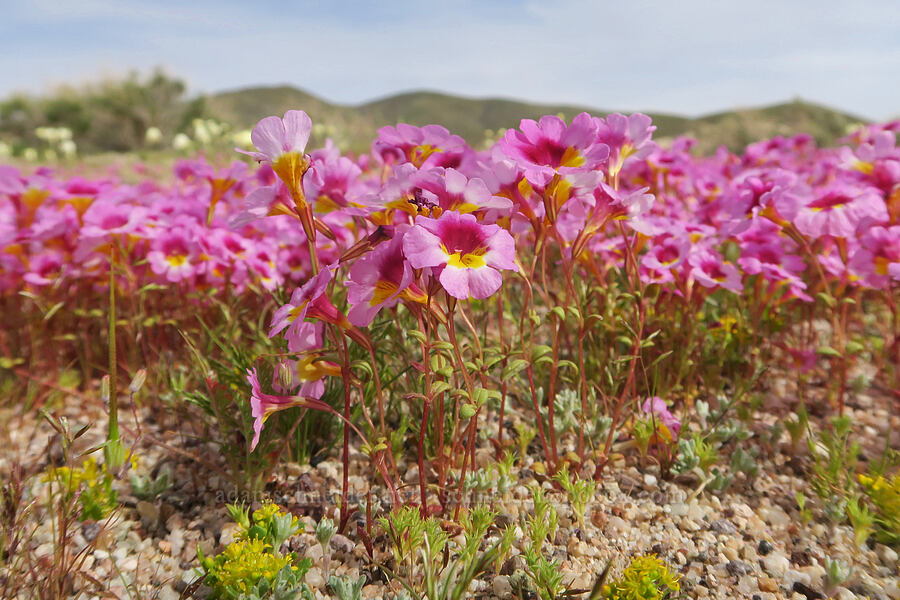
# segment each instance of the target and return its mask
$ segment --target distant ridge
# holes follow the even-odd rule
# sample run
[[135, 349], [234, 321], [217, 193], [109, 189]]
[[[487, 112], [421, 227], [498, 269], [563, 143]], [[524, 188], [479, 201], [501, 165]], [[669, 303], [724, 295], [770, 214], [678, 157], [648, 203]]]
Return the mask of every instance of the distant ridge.
[[[546, 114], [562, 114], [568, 119], [584, 111], [599, 116], [615, 111], [572, 105], [537, 104], [505, 99], [474, 99], [427, 91], [402, 93], [354, 106], [335, 104], [292, 86], [246, 88], [214, 94], [206, 98], [208, 109], [212, 115], [239, 128], [250, 128], [261, 118], [294, 109], [304, 109], [318, 126], [314, 132], [314, 143], [321, 143], [325, 137], [331, 137], [345, 150], [360, 152], [368, 149], [379, 127], [404, 122], [419, 126], [433, 123], [442, 125], [477, 147], [486, 142], [486, 130], [495, 134], [499, 129], [517, 127], [522, 117], [535, 119]], [[765, 107], [734, 110], [693, 118], [667, 114], [649, 113], [658, 129], [654, 138], [671, 138], [682, 134], [698, 138], [698, 150], [707, 154], [723, 144], [732, 150], [740, 150], [749, 143], [778, 135], [811, 134], [820, 145], [830, 145], [846, 134], [849, 126], [866, 121], [859, 117], [801, 100]]]

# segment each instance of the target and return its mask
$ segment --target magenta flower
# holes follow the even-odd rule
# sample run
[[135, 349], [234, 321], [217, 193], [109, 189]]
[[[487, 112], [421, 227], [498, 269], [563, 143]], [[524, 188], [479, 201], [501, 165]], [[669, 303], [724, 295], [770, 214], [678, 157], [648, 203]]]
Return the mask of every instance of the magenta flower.
[[555, 116], [543, 116], [538, 123], [529, 119], [522, 119], [519, 130], [510, 129], [499, 143], [499, 147], [504, 154], [518, 163], [524, 173], [525, 178], [533, 185], [542, 187], [547, 185], [555, 175], [594, 170], [608, 159], [610, 151], [608, 146], [597, 141], [597, 125], [592, 117], [585, 112], [575, 117], [571, 125], [567, 126], [563, 120]]
[[850, 258], [848, 266], [857, 276], [862, 278], [867, 285], [877, 289], [884, 289], [891, 279], [900, 280], [900, 226], [883, 227], [878, 226], [868, 229], [860, 239], [860, 245]]
[[147, 255], [147, 259], [152, 271], [158, 275], [165, 277], [167, 281], [176, 282], [190, 278], [195, 274], [196, 268], [191, 259], [195, 253], [195, 244], [190, 233], [182, 228], [175, 228], [162, 233], [151, 243], [151, 250]]
[[743, 292], [743, 287], [739, 270], [733, 264], [726, 262], [716, 253], [707, 249], [694, 249], [688, 257], [691, 277], [703, 286], [708, 288], [721, 287], [739, 293]]
[[396, 127], [388, 126], [378, 129], [378, 137], [372, 145], [373, 153], [388, 164], [408, 162], [419, 168], [446, 167], [458, 168], [465, 167], [474, 160], [474, 152], [461, 137], [452, 134], [444, 127], [437, 125], [427, 125], [421, 128], [400, 122]]
[[412, 266], [417, 269], [432, 267], [439, 269], [438, 279], [448, 294], [458, 299], [485, 298], [496, 292], [502, 283], [502, 276], [499, 271], [504, 269], [518, 271], [518, 267], [515, 261], [515, 243], [511, 235], [498, 225], [482, 225], [470, 214], [461, 215], [454, 211], [448, 211], [436, 219], [419, 216], [403, 240], [403, 251]]
[[325, 293], [332, 276], [332, 270], [324, 267], [319, 273], [293, 292], [289, 302], [281, 307], [274, 313], [270, 326], [269, 337], [273, 337], [283, 330], [287, 329], [286, 337], [290, 345], [301, 344], [305, 336], [303, 327], [304, 319], [308, 317], [319, 318], [331, 322], [337, 317], [337, 311]]
[[645, 414], [652, 415], [662, 423], [669, 431], [673, 437], [677, 435], [681, 426], [681, 421], [669, 411], [664, 400], [659, 397], [655, 396], [646, 399], [642, 405], [641, 409]]
[[842, 238], [852, 238], [860, 225], [869, 226], [886, 223], [889, 217], [885, 203], [880, 193], [875, 188], [861, 188], [839, 184], [828, 188], [807, 205], [800, 208], [795, 221], [796, 228], [805, 235], [816, 238], [826, 235]]
[[412, 283], [413, 277], [412, 268], [403, 255], [403, 234], [396, 233], [389, 243], [382, 243], [354, 263], [350, 271], [347, 284], [348, 294], [348, 302], [352, 307], [348, 314], [349, 321], [354, 325], [362, 327], [368, 326], [382, 307], [393, 307], [403, 296], [423, 302], [426, 298], [422, 291]]
[[251, 386], [251, 413], [254, 420], [254, 435], [251, 442], [250, 451], [254, 450], [258, 444], [265, 421], [274, 413], [294, 407], [304, 407], [327, 412], [335, 412], [330, 406], [319, 399], [324, 392], [324, 376], [329, 375], [340, 375], [340, 368], [332, 363], [315, 360], [315, 356], [308, 356], [296, 363], [296, 375], [302, 383], [296, 394], [289, 396], [267, 394], [262, 392], [256, 369], [252, 368], [247, 371], [247, 380]]
[[607, 115], [606, 119], [596, 119], [598, 130], [598, 140], [609, 147], [609, 174], [614, 177], [620, 171], [627, 161], [637, 161], [646, 157], [655, 148], [650, 138], [657, 127], [652, 126], [650, 117], [641, 113], [637, 113], [627, 116], [617, 113]]
[[238, 151], [253, 157], [259, 162], [267, 161], [271, 163], [277, 162], [283, 155], [292, 153], [303, 154], [309, 139], [312, 127], [311, 119], [304, 111], [288, 110], [282, 118], [271, 116], [261, 119], [253, 129], [251, 133], [251, 139], [258, 152], [248, 152], [238, 149]]

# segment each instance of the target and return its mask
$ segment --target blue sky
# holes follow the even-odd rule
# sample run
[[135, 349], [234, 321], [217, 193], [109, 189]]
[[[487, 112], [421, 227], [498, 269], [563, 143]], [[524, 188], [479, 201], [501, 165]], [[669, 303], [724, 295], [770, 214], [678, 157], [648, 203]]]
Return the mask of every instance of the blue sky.
[[802, 97], [876, 120], [900, 116], [900, 1], [884, 0], [851, 3], [828, 0], [753, 0], [605, 1], [567, 0], [536, 2], [523, 0], [430, 2], [331, 2], [327, 0], [273, 1], [32, 0], [5, 3], [0, 30], [0, 98], [16, 91], [45, 92], [62, 83], [81, 83], [137, 69], [146, 73], [157, 65], [186, 80], [193, 92], [209, 92], [255, 85], [292, 84], [333, 102], [354, 104], [402, 91], [429, 89], [475, 97], [506, 97], [533, 101], [575, 103], [600, 109], [658, 111], [695, 115], [744, 106], [763, 105]]

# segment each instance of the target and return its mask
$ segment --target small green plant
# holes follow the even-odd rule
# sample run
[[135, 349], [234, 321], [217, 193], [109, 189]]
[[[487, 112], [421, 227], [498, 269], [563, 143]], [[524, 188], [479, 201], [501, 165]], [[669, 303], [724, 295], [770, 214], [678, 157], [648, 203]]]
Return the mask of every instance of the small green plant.
[[523, 423], [516, 423], [514, 427], [516, 434], [516, 441], [519, 453], [518, 454], [520, 458], [524, 459], [528, 454], [528, 447], [535, 438], [537, 434], [535, 429]]
[[100, 465], [95, 457], [91, 456], [84, 460], [80, 468], [71, 468], [66, 466], [48, 469], [43, 480], [56, 482], [63, 490], [67, 498], [73, 498], [77, 496], [81, 509], [79, 516], [79, 520], [92, 520], [99, 521], [107, 516], [118, 507], [117, 494], [112, 485], [114, 479], [105, 464]]
[[826, 556], [825, 563], [825, 585], [824, 583], [825, 592], [829, 594], [849, 578], [852, 573], [852, 567], [844, 563], [838, 559], [832, 559]]
[[812, 513], [806, 504], [806, 498], [804, 494], [799, 491], [795, 493], [795, 497], [798, 507], [799, 515], [801, 519], [801, 522], [804, 526], [812, 520]]
[[801, 404], [796, 411], [796, 417], [792, 419], [791, 418], [784, 420], [784, 427], [788, 432], [791, 439], [791, 445], [792, 449], [796, 449], [798, 445], [806, 434], [809, 426], [808, 419], [808, 414], [805, 405]]
[[206, 558], [198, 547], [198, 555], [204, 576], [204, 583], [212, 588], [214, 598], [223, 599], [258, 600], [265, 598], [271, 600], [294, 600], [313, 596], [302, 580], [312, 563], [309, 558], [299, 559], [292, 553], [282, 553], [281, 548], [287, 539], [303, 530], [302, 524], [293, 516], [282, 512], [278, 505], [268, 502], [251, 515], [243, 505], [229, 505], [228, 509], [232, 519], [241, 527], [234, 542], [228, 545], [220, 555]]
[[874, 530], [875, 515], [869, 511], [868, 506], [858, 498], [854, 498], [847, 502], [846, 509], [847, 515], [854, 529], [854, 542], [857, 549], [861, 548]]
[[866, 495], [875, 508], [874, 520], [877, 525], [875, 533], [877, 539], [883, 543], [900, 547], [900, 472], [896, 472], [892, 477], [887, 478], [879, 474], [858, 474], [858, 479]]
[[171, 469], [166, 465], [161, 468], [156, 476], [131, 474], [130, 481], [132, 492], [135, 497], [144, 500], [154, 499], [167, 490], [172, 486]]
[[597, 489], [597, 482], [592, 479], [579, 479], [576, 474], [573, 482], [568, 471], [568, 465], [564, 465], [557, 473], [554, 480], [562, 486], [566, 493], [575, 513], [579, 526], [584, 527], [584, 518], [588, 503], [592, 500]]
[[366, 576], [360, 576], [357, 580], [353, 580], [346, 576], [340, 577], [330, 576], [328, 584], [331, 589], [337, 596], [339, 600], [362, 600], [362, 589], [366, 582]]
[[323, 517], [317, 524], [315, 530], [316, 537], [323, 551], [323, 558], [325, 577], [328, 577], [330, 562], [330, 555], [328, 551], [328, 545], [338, 529], [333, 520]]
[[812, 465], [813, 475], [811, 482], [812, 488], [823, 501], [835, 503], [835, 497], [846, 498], [853, 486], [852, 475], [855, 471], [859, 447], [858, 442], [850, 442], [851, 420], [846, 416], [832, 418], [831, 427], [820, 432], [817, 442], [812, 436], [808, 441], [813, 461]]
[[679, 591], [680, 587], [677, 576], [654, 554], [635, 557], [616, 581], [602, 585], [599, 596], [590, 596], [594, 598], [603, 598], [609, 600], [661, 600], [669, 598]]
[[557, 561], [548, 559], [542, 552], [543, 544], [548, 539], [553, 540], [558, 524], [558, 515], [556, 510], [550, 503], [539, 486], [535, 485], [530, 488], [534, 504], [533, 514], [525, 520], [525, 524], [529, 540], [524, 549], [524, 555], [526, 566], [525, 573], [535, 588], [541, 600], [552, 600], [558, 597], [564, 590], [563, 581], [563, 574]]
[[[429, 600], [459, 600], [466, 597], [468, 588], [472, 581], [500, 559], [503, 554], [508, 552], [513, 540], [513, 530], [507, 528], [497, 540], [482, 551], [480, 547], [488, 530], [496, 517], [496, 512], [484, 506], [472, 509], [459, 520], [465, 534], [463, 546], [454, 548], [457, 557], [447, 563], [445, 549], [456, 545], [434, 517], [423, 518], [416, 507], [402, 507], [387, 517], [379, 518], [379, 523], [391, 539], [397, 573], [385, 568], [389, 575], [397, 579], [413, 597], [423, 597]], [[405, 574], [398, 572], [405, 562]]]

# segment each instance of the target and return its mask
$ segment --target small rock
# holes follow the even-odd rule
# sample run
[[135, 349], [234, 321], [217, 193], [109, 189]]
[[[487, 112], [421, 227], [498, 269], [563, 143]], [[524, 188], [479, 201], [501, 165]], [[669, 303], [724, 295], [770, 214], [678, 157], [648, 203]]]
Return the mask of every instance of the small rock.
[[330, 544], [331, 548], [336, 552], [347, 554], [351, 554], [355, 548], [355, 544], [350, 539], [343, 535], [339, 534], [335, 534], [332, 538]]
[[881, 544], [876, 544], [875, 549], [876, 553], [883, 565], [890, 567], [895, 567], [898, 563], [898, 553], [888, 546]]
[[137, 502], [136, 509], [141, 519], [142, 524], [148, 528], [157, 525], [159, 518], [159, 510], [155, 503], [153, 503], [141, 500]]
[[726, 565], [726, 570], [731, 576], [738, 577], [748, 574], [752, 572], [752, 567], [740, 561], [734, 560], [730, 560]]
[[648, 473], [643, 476], [644, 487], [648, 490], [654, 490], [657, 486], [657, 478], [653, 475]]
[[687, 504], [683, 503], [673, 503], [670, 507], [670, 514], [674, 517], [682, 517], [688, 515], [689, 508]]
[[855, 594], [848, 589], [844, 587], [837, 587], [834, 592], [833, 597], [839, 600], [856, 600]]
[[160, 588], [157, 596], [159, 600], [179, 600], [180, 595], [169, 585], [165, 585]]
[[621, 517], [613, 516], [609, 518], [607, 525], [607, 531], [614, 535], [619, 535], [623, 533], [628, 530], [628, 524]]
[[757, 551], [760, 555], [765, 556], [771, 553], [773, 549], [772, 545], [768, 540], [763, 539], [759, 541], [757, 547]]
[[760, 591], [774, 593], [778, 591], [778, 587], [775, 581], [769, 577], [763, 576], [758, 578], [758, 586]]
[[787, 528], [791, 523], [790, 517], [778, 506], [764, 506], [759, 509], [760, 517], [772, 527], [781, 528]]
[[159, 551], [165, 554], [171, 555], [172, 549], [172, 545], [169, 541], [165, 540], [159, 540], [158, 545]]
[[720, 534], [729, 535], [735, 534], [737, 531], [737, 527], [732, 523], [726, 519], [715, 519], [710, 525], [710, 529], [715, 532]]
[[311, 567], [307, 573], [304, 580], [310, 587], [315, 588], [321, 589], [325, 583], [323, 575], [321, 569], [317, 567]]
[[893, 600], [900, 600], [900, 580], [895, 578], [893, 579], [885, 579], [885, 594]]
[[779, 553], [771, 553], [763, 559], [764, 568], [768, 574], [777, 579], [782, 579], [790, 567], [790, 562], [786, 557]]
[[799, 582], [807, 586], [811, 586], [811, 575], [793, 569], [789, 569], [785, 572], [784, 579], [787, 586], [792, 589], [795, 583]]
[[500, 598], [509, 598], [512, 594], [512, 587], [507, 576], [503, 575], [497, 575], [492, 581], [492, 590], [494, 595]]

